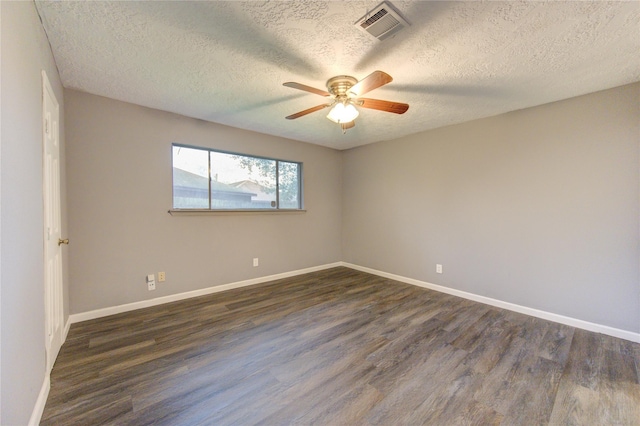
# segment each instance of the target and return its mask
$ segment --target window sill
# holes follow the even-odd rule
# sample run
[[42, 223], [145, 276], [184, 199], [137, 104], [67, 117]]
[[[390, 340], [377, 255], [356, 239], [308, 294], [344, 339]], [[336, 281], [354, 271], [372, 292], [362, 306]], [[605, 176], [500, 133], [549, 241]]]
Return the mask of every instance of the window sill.
[[221, 210], [199, 209], [179, 209], [177, 210], [173, 209], [168, 211], [168, 213], [173, 216], [189, 216], [212, 215], [242, 215], [249, 214], [247, 215], [256, 214], [289, 214], [306, 213], [306, 209], [257, 209]]

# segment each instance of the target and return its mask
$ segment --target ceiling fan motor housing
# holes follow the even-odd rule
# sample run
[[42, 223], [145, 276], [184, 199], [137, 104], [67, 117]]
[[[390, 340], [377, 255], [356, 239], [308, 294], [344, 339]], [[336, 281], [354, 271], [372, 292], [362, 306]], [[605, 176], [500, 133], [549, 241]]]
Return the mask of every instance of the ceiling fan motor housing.
[[332, 78], [327, 81], [326, 85], [329, 92], [330, 93], [338, 98], [347, 97], [347, 93], [349, 89], [355, 85], [358, 81], [357, 79], [351, 76], [344, 75], [340, 75]]

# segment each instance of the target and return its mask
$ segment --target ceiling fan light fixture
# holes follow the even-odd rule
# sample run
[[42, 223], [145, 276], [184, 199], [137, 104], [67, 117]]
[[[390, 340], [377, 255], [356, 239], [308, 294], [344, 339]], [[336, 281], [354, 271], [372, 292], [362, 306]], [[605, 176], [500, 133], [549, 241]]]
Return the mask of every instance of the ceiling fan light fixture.
[[359, 113], [357, 109], [350, 103], [346, 105], [342, 103], [337, 103], [330, 111], [326, 118], [338, 124], [343, 123], [348, 123], [352, 121], [358, 117]]

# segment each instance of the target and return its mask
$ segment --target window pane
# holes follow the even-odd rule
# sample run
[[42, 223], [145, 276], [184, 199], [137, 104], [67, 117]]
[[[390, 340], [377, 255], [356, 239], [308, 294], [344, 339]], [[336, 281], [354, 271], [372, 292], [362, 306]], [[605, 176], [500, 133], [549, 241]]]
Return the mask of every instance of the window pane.
[[173, 208], [181, 209], [245, 210], [250, 209], [302, 209], [302, 163], [255, 157], [239, 154], [219, 152], [204, 148], [196, 148], [174, 145], [172, 158], [173, 174]]
[[300, 188], [301, 188], [300, 175], [300, 164], [289, 162], [279, 161], [279, 198], [280, 204], [279, 208], [286, 209], [300, 209], [301, 205]]
[[177, 146], [173, 146], [173, 204], [174, 208], [186, 208], [209, 209], [209, 201], [208, 192], [209, 188], [208, 175], [208, 151]]
[[276, 208], [276, 161], [272, 160], [217, 152], [210, 152], [211, 164], [211, 209], [267, 209]]

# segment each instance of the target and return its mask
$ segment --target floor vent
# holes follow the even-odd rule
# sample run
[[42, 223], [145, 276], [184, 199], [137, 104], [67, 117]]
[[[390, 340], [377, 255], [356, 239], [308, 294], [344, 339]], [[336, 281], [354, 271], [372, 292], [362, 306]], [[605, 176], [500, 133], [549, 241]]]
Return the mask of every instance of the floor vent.
[[383, 2], [356, 22], [355, 26], [380, 40], [383, 40], [394, 35], [402, 29], [409, 25], [393, 8], [388, 2]]

